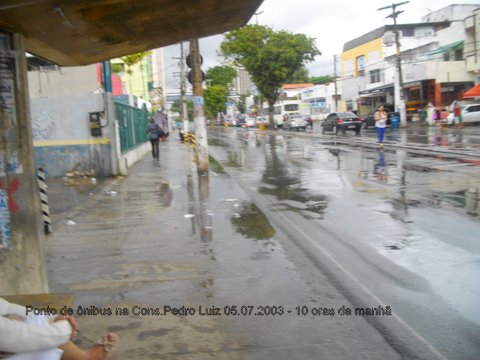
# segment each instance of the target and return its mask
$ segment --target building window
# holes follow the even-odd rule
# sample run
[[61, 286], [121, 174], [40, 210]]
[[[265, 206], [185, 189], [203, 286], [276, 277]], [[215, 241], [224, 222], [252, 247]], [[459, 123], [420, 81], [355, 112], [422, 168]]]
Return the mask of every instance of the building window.
[[456, 61], [460, 61], [463, 60], [463, 49], [461, 48], [456, 50], [455, 49], [454, 58]]
[[370, 72], [370, 83], [377, 83], [381, 81], [380, 70], [381, 69], [376, 69], [371, 71]]
[[401, 30], [401, 36], [404, 37], [413, 37], [414, 35], [414, 29], [412, 28], [405, 28]]
[[365, 67], [365, 56], [363, 55], [356, 58], [357, 73], [358, 72], [363, 72]]

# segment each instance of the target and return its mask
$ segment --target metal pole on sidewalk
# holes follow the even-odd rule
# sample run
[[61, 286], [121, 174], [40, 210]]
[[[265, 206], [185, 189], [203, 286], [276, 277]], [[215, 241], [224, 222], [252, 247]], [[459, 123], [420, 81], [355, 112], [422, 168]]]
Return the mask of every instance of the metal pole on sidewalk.
[[45, 173], [41, 167], [37, 169], [37, 177], [38, 185], [40, 193], [41, 207], [43, 219], [44, 229], [44, 233], [47, 235], [52, 233], [51, 221], [47, 191], [48, 187], [46, 183]]
[[200, 66], [200, 57], [198, 39], [190, 40], [190, 55], [192, 63], [193, 92], [194, 100], [194, 116], [196, 137], [198, 149], [198, 158], [197, 171], [200, 173], [207, 173], [209, 164], [208, 157], [208, 149], [207, 134], [205, 126], [205, 120], [203, 107], [204, 103], [202, 83], [202, 74]]
[[183, 134], [187, 134], [189, 130], [188, 119], [187, 107], [186, 96], [186, 80], [185, 71], [184, 56], [184, 52], [183, 41], [180, 44], [180, 53], [181, 51], [180, 58], [181, 86], [181, 102], [180, 111], [182, 120]]

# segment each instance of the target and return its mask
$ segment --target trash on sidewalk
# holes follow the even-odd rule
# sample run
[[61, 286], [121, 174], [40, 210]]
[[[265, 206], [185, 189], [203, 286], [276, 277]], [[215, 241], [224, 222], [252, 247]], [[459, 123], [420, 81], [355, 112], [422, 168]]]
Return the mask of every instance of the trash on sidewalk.
[[186, 214], [185, 213], [184, 218], [189, 219], [189, 218], [193, 218], [195, 216], [192, 214]]
[[69, 219], [66, 221], [67, 226], [68, 225], [76, 225], [76, 224], [73, 220]]

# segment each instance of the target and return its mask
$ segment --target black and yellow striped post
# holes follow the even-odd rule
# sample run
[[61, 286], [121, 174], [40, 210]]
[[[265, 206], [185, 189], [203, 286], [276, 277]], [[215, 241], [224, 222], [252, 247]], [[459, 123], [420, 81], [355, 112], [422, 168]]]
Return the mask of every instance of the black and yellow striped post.
[[37, 179], [40, 193], [41, 207], [43, 218], [44, 229], [44, 233], [48, 235], [52, 232], [51, 224], [51, 220], [47, 192], [48, 187], [46, 183], [45, 174], [42, 168], [37, 168]]
[[199, 160], [198, 155], [198, 150], [197, 146], [196, 135], [195, 134], [191, 134], [190, 137], [190, 142], [193, 149], [194, 159], [195, 163], [198, 165]]
[[191, 146], [194, 152], [194, 160], [198, 165], [198, 151], [197, 146], [196, 135], [193, 133], [186, 133], [184, 136], [184, 142], [188, 147], [190, 150], [190, 146]]

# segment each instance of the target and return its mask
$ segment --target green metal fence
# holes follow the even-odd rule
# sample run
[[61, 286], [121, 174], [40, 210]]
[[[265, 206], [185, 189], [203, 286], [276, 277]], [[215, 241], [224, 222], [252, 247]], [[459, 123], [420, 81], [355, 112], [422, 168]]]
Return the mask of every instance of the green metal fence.
[[148, 124], [148, 118], [149, 114], [145, 107], [140, 109], [118, 102], [114, 102], [116, 115], [117, 121], [118, 119], [121, 150], [122, 154], [148, 141], [148, 138], [146, 132]]

